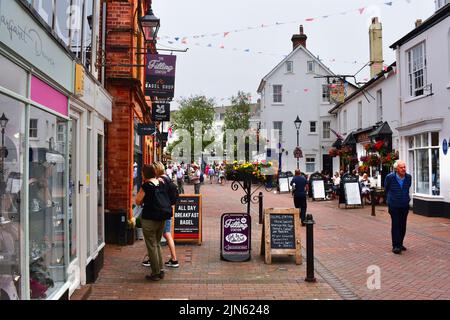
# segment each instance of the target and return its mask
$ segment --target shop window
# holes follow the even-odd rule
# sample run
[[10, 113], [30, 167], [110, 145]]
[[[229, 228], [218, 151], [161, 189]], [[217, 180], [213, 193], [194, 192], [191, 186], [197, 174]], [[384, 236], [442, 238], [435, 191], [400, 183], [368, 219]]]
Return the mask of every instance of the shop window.
[[420, 194], [439, 196], [440, 194], [440, 170], [439, 147], [439, 132], [430, 132], [408, 137], [409, 155], [409, 163], [410, 169], [414, 178], [414, 192]]
[[21, 272], [21, 258], [20, 243], [22, 236], [21, 232], [22, 228], [21, 223], [23, 217], [24, 211], [21, 205], [21, 197], [24, 193], [23, 174], [22, 167], [24, 152], [23, 147], [25, 132], [24, 112], [25, 108], [24, 104], [0, 94], [1, 135], [0, 158], [0, 240], [0, 300], [14, 300], [21, 299], [21, 291], [23, 278]]
[[65, 201], [67, 192], [65, 182], [65, 161], [66, 157], [65, 150], [57, 150], [54, 143], [57, 133], [56, 129], [60, 126], [67, 127], [67, 121], [56, 116], [33, 107], [30, 111], [30, 117], [41, 120], [49, 123], [47, 135], [39, 130], [37, 140], [30, 140], [29, 157], [29, 179], [28, 183], [29, 193], [29, 224], [30, 290], [32, 299], [46, 299], [53, 293], [60, 289], [66, 280], [65, 263], [65, 230], [66, 210]]

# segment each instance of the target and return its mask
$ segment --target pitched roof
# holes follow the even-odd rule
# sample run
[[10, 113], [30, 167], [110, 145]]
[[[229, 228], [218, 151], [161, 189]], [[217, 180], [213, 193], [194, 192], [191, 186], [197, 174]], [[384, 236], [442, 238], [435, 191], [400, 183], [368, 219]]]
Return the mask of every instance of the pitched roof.
[[287, 61], [299, 51], [302, 50], [313, 59], [323, 68], [331, 75], [336, 75], [325, 65], [307, 49], [301, 45], [299, 45], [278, 64], [267, 74], [263, 77], [261, 81], [257, 91], [258, 93], [262, 92], [262, 90], [268, 78], [277, 70]]
[[396, 66], [396, 62], [394, 62], [385, 70], [384, 70], [376, 75], [370, 80], [361, 87], [347, 97], [345, 99], [343, 102], [337, 104], [331, 109], [329, 111], [330, 115], [336, 111], [346, 104], [351, 100], [357, 96], [362, 92], [368, 88], [373, 84], [379, 81], [379, 80], [383, 81], [385, 79], [384, 76], [385, 74], [389, 74], [394, 68]]
[[437, 11], [431, 17], [426, 20], [420, 25], [403, 37], [390, 46], [391, 49], [396, 49], [397, 46], [400, 46], [405, 43], [419, 35], [450, 16], [450, 3], [449, 3]]

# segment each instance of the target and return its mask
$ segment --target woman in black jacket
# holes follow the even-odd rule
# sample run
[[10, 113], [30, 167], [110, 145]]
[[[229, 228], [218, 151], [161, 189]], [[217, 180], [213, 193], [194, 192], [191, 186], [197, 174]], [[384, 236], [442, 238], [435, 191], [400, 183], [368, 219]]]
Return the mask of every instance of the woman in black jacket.
[[161, 247], [161, 239], [164, 230], [165, 222], [172, 214], [172, 209], [170, 203], [169, 196], [165, 187], [157, 178], [157, 170], [155, 164], [150, 165], [144, 165], [142, 170], [143, 178], [143, 184], [136, 197], [136, 204], [143, 207], [141, 220], [145, 242], [147, 249], [151, 267], [151, 274], [146, 276], [147, 280], [158, 281], [164, 278], [163, 263], [163, 259]]

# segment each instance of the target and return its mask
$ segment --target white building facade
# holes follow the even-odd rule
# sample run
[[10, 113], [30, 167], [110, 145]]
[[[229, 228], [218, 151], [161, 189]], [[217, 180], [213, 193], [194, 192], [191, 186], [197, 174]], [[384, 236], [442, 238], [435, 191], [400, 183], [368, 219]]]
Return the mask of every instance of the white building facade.
[[401, 158], [406, 160], [408, 172], [413, 175], [413, 209], [415, 213], [430, 216], [443, 216], [450, 217], [450, 155], [447, 150], [450, 137], [450, 4], [445, 4], [431, 17], [419, 25], [415, 29], [391, 46], [395, 50], [398, 70], [399, 106], [399, 124], [396, 129], [399, 133], [399, 146]]
[[[294, 151], [297, 146], [297, 131], [294, 122], [298, 116], [302, 122], [299, 132], [299, 147], [301, 148], [303, 157], [299, 159], [299, 167], [302, 172], [311, 173], [324, 170], [331, 173], [339, 168], [338, 159], [332, 159], [328, 154], [328, 150], [336, 139], [330, 128], [336, 129], [336, 119], [327, 111], [331, 109], [328, 80], [322, 76], [330, 76], [334, 75], [322, 62], [306, 49], [306, 37], [301, 26], [299, 35], [293, 35], [294, 50], [261, 80], [258, 92], [261, 96], [261, 129], [266, 130], [270, 146], [267, 152], [267, 159], [272, 161], [280, 167], [283, 172], [297, 170], [297, 160], [294, 156]], [[295, 38], [303, 36], [303, 41], [296, 43]], [[354, 89], [349, 85], [349, 92]], [[278, 134], [272, 130], [277, 130]], [[281, 167], [279, 163], [281, 159]]]

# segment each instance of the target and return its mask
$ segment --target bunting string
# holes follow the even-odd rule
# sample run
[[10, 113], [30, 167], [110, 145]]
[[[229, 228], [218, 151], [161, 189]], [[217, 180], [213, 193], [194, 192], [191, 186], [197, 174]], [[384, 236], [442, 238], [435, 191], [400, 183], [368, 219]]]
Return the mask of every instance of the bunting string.
[[210, 37], [217, 37], [226, 38], [230, 36], [231, 34], [249, 31], [253, 30], [280, 26], [282, 25], [306, 22], [315, 22], [322, 19], [326, 19], [337, 16], [345, 16], [349, 14], [356, 13], [362, 16], [366, 10], [372, 6], [379, 5], [383, 5], [387, 6], [392, 7], [394, 3], [405, 2], [408, 4], [411, 4], [412, 0], [393, 0], [391, 1], [384, 1], [375, 3], [370, 6], [361, 7], [340, 12], [332, 13], [314, 17], [310, 17], [300, 20], [288, 21], [284, 21], [267, 24], [263, 23], [258, 25], [249, 26], [232, 30], [210, 33], [192, 35], [180, 36], [171, 36], [165, 35], [157, 38], [158, 40], [163, 39], [170, 39], [180, 43], [187, 44], [188, 40], [196, 39], [200, 39]]

